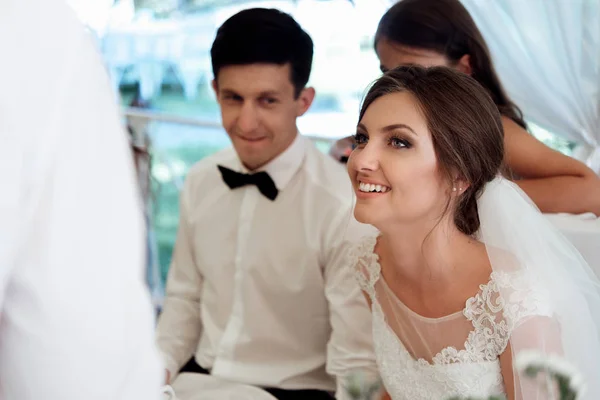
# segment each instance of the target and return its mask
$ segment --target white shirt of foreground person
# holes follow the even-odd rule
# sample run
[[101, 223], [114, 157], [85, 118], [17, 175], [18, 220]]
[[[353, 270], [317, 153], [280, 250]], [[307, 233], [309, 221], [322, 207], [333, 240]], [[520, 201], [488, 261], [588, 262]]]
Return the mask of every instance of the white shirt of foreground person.
[[141, 209], [130, 153], [107, 75], [91, 39], [64, 3], [57, 0], [2, 0], [0, 13], [0, 175], [0, 400], [146, 400], [159, 398], [163, 375], [154, 341], [153, 312], [143, 278], [144, 233]]
[[172, 377], [193, 354], [198, 363], [218, 378], [265, 387], [336, 391], [334, 376], [338, 378], [338, 396], [342, 396], [340, 385], [351, 372], [358, 370], [375, 375], [376, 369], [371, 336], [370, 311], [348, 264], [347, 231], [351, 215], [352, 190], [346, 171], [330, 157], [321, 153], [305, 138], [299, 135], [290, 147], [262, 169], [268, 172], [280, 192], [274, 202], [261, 194], [255, 185], [232, 190], [223, 182], [217, 164], [241, 172], [246, 172], [233, 149], [228, 149], [201, 161], [191, 169], [181, 194], [180, 225], [168, 281], [164, 308], [158, 324], [158, 343]]

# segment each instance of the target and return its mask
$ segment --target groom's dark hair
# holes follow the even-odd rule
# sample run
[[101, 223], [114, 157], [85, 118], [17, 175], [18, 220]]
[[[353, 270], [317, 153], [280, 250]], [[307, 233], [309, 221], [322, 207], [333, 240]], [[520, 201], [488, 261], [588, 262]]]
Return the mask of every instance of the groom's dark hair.
[[211, 58], [214, 77], [218, 81], [218, 73], [221, 68], [230, 65], [244, 65], [261, 63], [282, 65], [290, 64], [291, 74], [290, 79], [295, 88], [295, 97], [305, 88], [310, 76], [313, 57], [313, 42], [311, 38], [290, 15], [275, 9], [253, 8], [244, 10], [234, 15], [224, 22], [218, 30], [211, 49]]

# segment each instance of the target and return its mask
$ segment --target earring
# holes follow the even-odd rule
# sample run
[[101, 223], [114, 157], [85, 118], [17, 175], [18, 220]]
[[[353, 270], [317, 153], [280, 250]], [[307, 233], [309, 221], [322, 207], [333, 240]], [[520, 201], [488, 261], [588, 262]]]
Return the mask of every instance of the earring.
[[453, 187], [452, 191], [455, 192], [457, 191], [457, 188], [455, 187]]
[[462, 191], [464, 189], [461, 187], [459, 187], [459, 191]]

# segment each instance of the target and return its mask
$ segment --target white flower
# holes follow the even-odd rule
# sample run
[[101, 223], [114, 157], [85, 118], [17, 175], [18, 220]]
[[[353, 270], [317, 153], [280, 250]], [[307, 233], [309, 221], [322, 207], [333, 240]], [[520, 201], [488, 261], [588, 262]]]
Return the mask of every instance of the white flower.
[[374, 394], [379, 391], [381, 387], [381, 383], [377, 375], [363, 371], [353, 371], [344, 378], [345, 384], [344, 386], [348, 397], [354, 400], [370, 400]]
[[534, 350], [525, 350], [517, 354], [515, 365], [519, 371], [523, 371], [528, 368], [532, 367], [549, 371], [549, 372], [563, 376], [567, 378], [571, 378], [579, 374], [576, 367], [571, 364], [562, 357], [555, 354], [547, 354]]
[[550, 374], [559, 376], [568, 379], [570, 388], [573, 392], [581, 396], [585, 389], [585, 381], [583, 375], [580, 374], [577, 368], [562, 357], [555, 354], [547, 354], [534, 350], [526, 350], [517, 354], [515, 362], [515, 366], [519, 372], [524, 372], [528, 369], [532, 368], [538, 371], [544, 371]]
[[533, 350], [525, 350], [518, 353], [516, 357], [515, 363], [516, 369], [520, 372], [524, 372], [527, 368], [535, 366], [536, 367], [540, 367], [545, 364], [546, 359], [545, 355], [539, 351]]
[[579, 395], [579, 397], [583, 397], [586, 391], [586, 387], [584, 377], [580, 374], [578, 372], [575, 376], [571, 377], [569, 384], [569, 387], [570, 385], [572, 391], [573, 391]]

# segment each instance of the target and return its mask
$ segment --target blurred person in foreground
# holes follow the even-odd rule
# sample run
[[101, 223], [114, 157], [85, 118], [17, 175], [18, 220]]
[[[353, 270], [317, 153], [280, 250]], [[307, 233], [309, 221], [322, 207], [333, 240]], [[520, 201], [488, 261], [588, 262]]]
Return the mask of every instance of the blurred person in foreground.
[[64, 2], [53, 0], [4, 0], [0, 14], [0, 46], [3, 56], [0, 72], [0, 171], [2, 186], [0, 201], [0, 398], [4, 400], [75, 400], [158, 399], [162, 373], [153, 339], [153, 312], [143, 277], [144, 233], [141, 206], [131, 156], [106, 71], [89, 35]]

